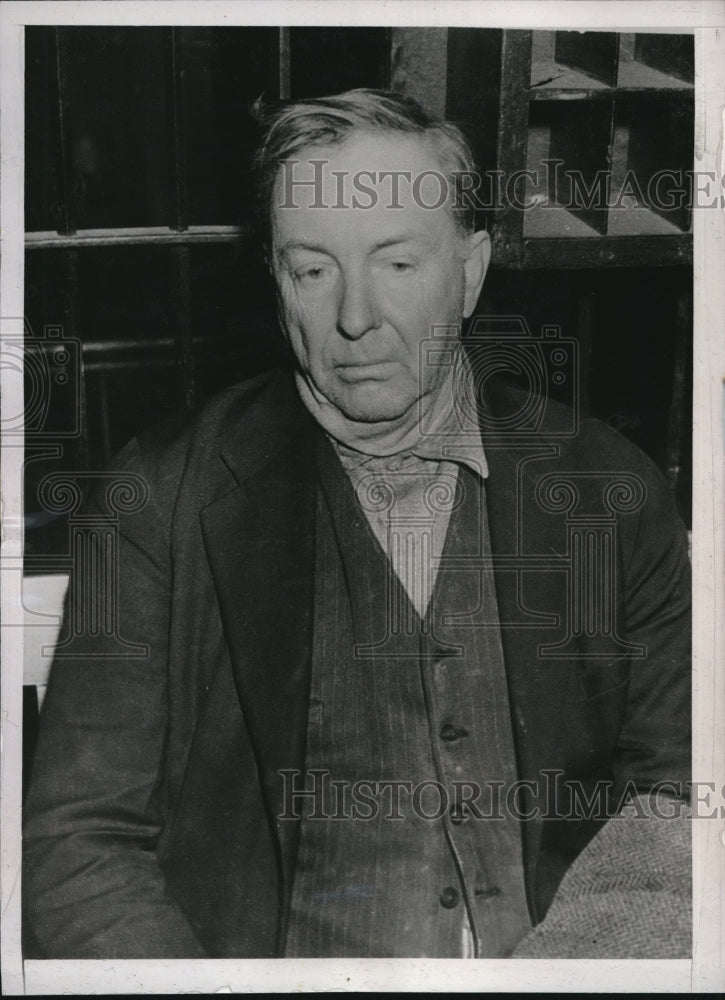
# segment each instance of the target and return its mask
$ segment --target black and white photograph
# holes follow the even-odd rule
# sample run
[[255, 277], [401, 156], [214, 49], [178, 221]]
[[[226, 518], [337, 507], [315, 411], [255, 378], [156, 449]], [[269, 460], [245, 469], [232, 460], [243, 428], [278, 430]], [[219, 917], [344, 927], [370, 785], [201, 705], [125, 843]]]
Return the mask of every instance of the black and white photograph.
[[720, 947], [725, 820], [722, 669], [724, 352], [722, 119], [725, 12], [718, 3], [542, 3], [515, 4], [6, 3], [0, 109], [2, 168], [2, 867], [4, 993], [17, 994], [379, 990], [716, 992], [725, 985]]

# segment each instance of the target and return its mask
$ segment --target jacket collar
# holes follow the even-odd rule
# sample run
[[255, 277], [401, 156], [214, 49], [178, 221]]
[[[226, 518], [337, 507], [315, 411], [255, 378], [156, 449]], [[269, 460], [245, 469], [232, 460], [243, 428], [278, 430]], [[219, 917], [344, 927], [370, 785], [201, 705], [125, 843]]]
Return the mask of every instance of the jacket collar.
[[243, 419], [238, 411], [230, 423], [221, 453], [237, 484], [202, 510], [201, 519], [204, 542], [218, 598], [240, 704], [253, 746], [271, 827], [279, 839], [285, 887], [289, 891], [298, 823], [279, 819], [284, 809], [282, 771], [304, 768], [309, 693], [315, 546], [315, 448], [319, 432], [298, 400], [292, 382], [283, 374], [274, 374], [247, 405]]
[[224, 440], [220, 450], [221, 457], [239, 485], [263, 470], [265, 466], [279, 461], [281, 453], [290, 447], [295, 441], [319, 433], [319, 429], [299, 398], [291, 372], [285, 370], [277, 370], [263, 376], [227, 417], [227, 425], [223, 433]]

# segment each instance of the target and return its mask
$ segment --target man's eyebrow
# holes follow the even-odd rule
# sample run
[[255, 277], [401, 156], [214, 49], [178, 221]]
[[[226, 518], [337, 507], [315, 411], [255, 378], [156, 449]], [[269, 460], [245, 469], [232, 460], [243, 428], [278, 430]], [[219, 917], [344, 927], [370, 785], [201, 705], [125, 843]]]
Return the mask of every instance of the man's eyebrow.
[[292, 250], [305, 250], [319, 253], [331, 256], [330, 251], [319, 245], [305, 241], [296, 241], [292, 240], [279, 247], [277, 252], [280, 254], [285, 254]]
[[[374, 253], [381, 250], [410, 243], [422, 243], [426, 240], [418, 233], [403, 233], [391, 236], [373, 245], [369, 252]], [[332, 252], [323, 246], [303, 240], [291, 240], [279, 246], [277, 253], [283, 255], [295, 250], [304, 250], [319, 253], [328, 256], [333, 256]]]
[[372, 248], [372, 252], [409, 243], [418, 243], [425, 242], [424, 238], [419, 233], [406, 233], [398, 235], [392, 236], [378, 243]]

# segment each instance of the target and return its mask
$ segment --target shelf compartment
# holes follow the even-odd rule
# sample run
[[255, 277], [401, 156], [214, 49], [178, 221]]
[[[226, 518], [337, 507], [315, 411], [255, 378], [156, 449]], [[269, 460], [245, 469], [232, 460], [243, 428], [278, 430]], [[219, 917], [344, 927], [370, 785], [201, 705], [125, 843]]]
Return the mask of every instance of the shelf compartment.
[[594, 32], [556, 31], [555, 36], [555, 61], [559, 63], [592, 76], [606, 86], [610, 87], [614, 86], [617, 78], [618, 52], [618, 34], [614, 32]]
[[617, 88], [622, 91], [665, 91], [669, 90], [694, 91], [694, 75], [692, 71], [694, 62], [693, 39], [687, 36], [621, 34]]
[[621, 145], [626, 147], [626, 157], [615, 158], [612, 189], [615, 195], [620, 185], [622, 159], [626, 164], [627, 172], [636, 179], [637, 187], [643, 192], [645, 207], [681, 232], [687, 232], [691, 226], [691, 173], [693, 165], [694, 127], [694, 109], [688, 95], [670, 95], [629, 102], [618, 117], [618, 131]]
[[635, 34], [634, 48], [636, 60], [645, 65], [666, 75], [694, 85], [694, 36], [683, 34], [647, 34]]
[[[611, 86], [595, 73], [589, 72], [579, 64], [580, 59], [572, 63], [558, 57], [557, 36], [565, 33], [550, 31], [537, 31], [533, 33], [531, 59], [530, 91], [529, 95], [531, 100], [571, 99], [580, 99], [608, 92]], [[568, 49], [564, 43], [564, 53]]]
[[[528, 194], [531, 198], [557, 204], [566, 209], [579, 221], [603, 236], [607, 230], [607, 177], [609, 169], [613, 124], [613, 101], [604, 101], [531, 105], [526, 168], [537, 175], [538, 185], [530, 185]], [[557, 167], [547, 161], [562, 161]], [[524, 232], [528, 228], [524, 219]]]

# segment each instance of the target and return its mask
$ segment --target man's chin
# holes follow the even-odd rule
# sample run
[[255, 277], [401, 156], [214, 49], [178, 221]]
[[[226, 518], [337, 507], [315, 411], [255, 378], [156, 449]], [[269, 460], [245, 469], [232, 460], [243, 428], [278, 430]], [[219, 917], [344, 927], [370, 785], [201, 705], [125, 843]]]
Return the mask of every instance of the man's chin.
[[331, 400], [339, 411], [349, 420], [362, 423], [388, 423], [397, 421], [404, 417], [414, 402], [409, 398], [407, 393], [396, 392], [394, 387], [371, 381], [357, 386], [340, 389], [331, 396]]

